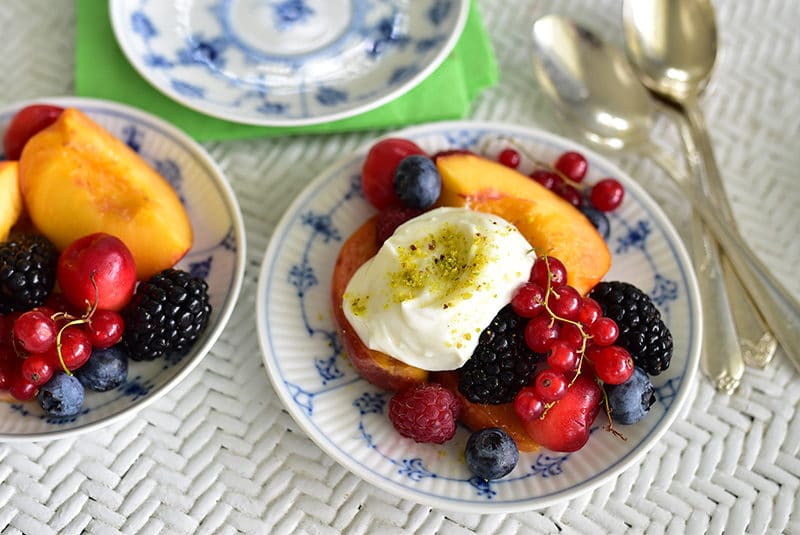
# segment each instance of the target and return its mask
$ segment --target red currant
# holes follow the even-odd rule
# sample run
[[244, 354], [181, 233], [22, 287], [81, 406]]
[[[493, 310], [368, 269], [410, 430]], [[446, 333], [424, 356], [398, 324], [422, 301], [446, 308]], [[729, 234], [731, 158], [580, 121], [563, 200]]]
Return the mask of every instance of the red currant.
[[49, 381], [55, 371], [54, 364], [49, 356], [43, 355], [32, 355], [23, 361], [21, 368], [22, 377], [33, 384], [39, 386]]
[[124, 322], [122, 316], [118, 313], [114, 311], [104, 310], [96, 310], [85, 327], [87, 335], [92, 346], [99, 349], [106, 349], [116, 344], [122, 337], [124, 329]]
[[519, 152], [512, 148], [508, 148], [501, 151], [498, 157], [498, 162], [508, 167], [515, 169], [519, 166], [521, 159]]
[[524, 334], [527, 345], [533, 351], [537, 353], [546, 353], [549, 349], [552, 343], [558, 338], [559, 332], [559, 326], [555, 320], [548, 315], [542, 314], [529, 320], [525, 328]]
[[557, 187], [564, 183], [563, 179], [551, 171], [543, 170], [534, 170], [530, 175], [531, 178], [549, 190], [555, 191]]
[[558, 340], [566, 344], [575, 351], [582, 349], [584, 336], [580, 329], [577, 325], [570, 323], [563, 323], [561, 326]]
[[[64, 329], [61, 334], [61, 356], [64, 365], [71, 371], [78, 369], [86, 363], [91, 355], [92, 347], [89, 337], [83, 329], [78, 326], [71, 326]], [[60, 366], [61, 362], [56, 355], [54, 362]]]
[[634, 369], [633, 359], [627, 350], [619, 346], [613, 345], [599, 349], [594, 355], [594, 366], [597, 377], [606, 384], [617, 385], [625, 382], [632, 376]]
[[605, 178], [596, 183], [592, 188], [590, 194], [590, 201], [593, 206], [599, 210], [605, 212], [609, 212], [614, 210], [621, 204], [624, 197], [624, 188], [620, 182], [612, 178]]
[[554, 191], [563, 199], [570, 203], [573, 207], [579, 208], [583, 203], [583, 196], [579, 190], [570, 184], [564, 183], [556, 187]]
[[537, 395], [534, 387], [528, 386], [521, 389], [515, 398], [514, 403], [514, 410], [520, 420], [524, 422], [532, 420], [539, 417], [544, 413], [545, 405], [541, 399]]
[[578, 361], [578, 355], [575, 349], [562, 340], [556, 340], [551, 346], [551, 350], [547, 357], [547, 363], [551, 369], [563, 372], [571, 372], [577, 369]]
[[538, 284], [529, 282], [522, 285], [515, 293], [511, 301], [512, 308], [517, 315], [526, 318], [532, 318], [540, 314], [544, 307], [543, 307], [545, 292]]
[[562, 154], [557, 160], [554, 167], [574, 182], [581, 182], [584, 178], [588, 169], [588, 162], [582, 154], [573, 151], [569, 151]]
[[16, 400], [25, 401], [32, 399], [36, 395], [38, 388], [36, 385], [27, 380], [21, 375], [17, 374], [13, 379], [9, 388], [9, 392]]
[[57, 328], [55, 322], [45, 313], [38, 309], [34, 309], [24, 313], [17, 318], [13, 325], [13, 330], [14, 336], [22, 349], [29, 353], [43, 353], [52, 347], [56, 340]]
[[601, 317], [589, 328], [590, 334], [593, 338], [594, 343], [599, 346], [609, 346], [615, 342], [619, 334], [619, 328], [615, 321], [606, 317]]
[[[566, 284], [567, 278], [567, 271], [563, 263], [555, 257], [546, 256], [537, 258], [532, 267], [530, 281], [538, 284], [545, 289], [549, 286], [560, 286]], [[548, 277], [548, 270], [549, 272], [549, 280]]]
[[578, 291], [570, 286], [562, 285], [552, 289], [547, 299], [547, 303], [551, 311], [560, 318], [572, 320], [576, 318], [582, 301], [582, 298]]
[[425, 151], [413, 142], [407, 139], [397, 138], [387, 138], [375, 143], [369, 151], [363, 165], [361, 179], [361, 186], [365, 197], [376, 209], [381, 210], [391, 206], [401, 206], [401, 203], [395, 192], [393, 185], [395, 171], [400, 161], [411, 155], [425, 155]]
[[549, 369], [545, 369], [536, 375], [534, 385], [535, 392], [539, 398], [546, 403], [554, 402], [563, 398], [567, 392], [568, 384], [564, 374], [559, 371]]
[[580, 308], [576, 320], [586, 327], [593, 325], [602, 315], [602, 308], [595, 300], [590, 297], [583, 297]]

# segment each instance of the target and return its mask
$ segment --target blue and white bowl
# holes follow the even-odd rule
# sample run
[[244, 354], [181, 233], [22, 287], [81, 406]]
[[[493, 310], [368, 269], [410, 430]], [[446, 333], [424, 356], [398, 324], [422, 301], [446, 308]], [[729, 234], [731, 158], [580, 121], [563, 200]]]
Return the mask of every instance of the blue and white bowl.
[[186, 2], [146, 0], [112, 0], [109, 8], [115, 36], [130, 63], [149, 82], [172, 99], [202, 113], [240, 123], [277, 126], [295, 126], [327, 122], [365, 112], [398, 97], [426, 78], [449, 55], [464, 27], [469, 9], [469, 0], [197, 0]]
[[164, 395], [192, 371], [215, 343], [231, 314], [243, 281], [246, 246], [244, 226], [239, 206], [232, 190], [220, 169], [203, 148], [180, 130], [160, 119], [133, 108], [105, 101], [79, 98], [42, 98], [0, 110], [0, 137], [4, 133], [13, 115], [27, 104], [42, 103], [78, 108], [136, 151], [168, 180], [178, 193], [190, 217], [194, 234], [193, 246], [177, 266], [206, 280], [212, 312], [209, 323], [200, 338], [186, 355], [147, 362], [130, 361], [127, 381], [116, 389], [102, 393], [87, 391], [83, 408], [77, 416], [69, 418], [52, 418], [45, 415], [36, 401], [0, 403], [0, 441], [35, 440], [58, 438], [92, 430], [132, 416]]
[[[587, 183], [612, 175], [626, 186], [625, 202], [610, 216], [609, 244], [613, 257], [612, 267], [605, 280], [626, 280], [647, 291], [658, 306], [674, 338], [674, 356], [669, 370], [654, 378], [658, 398], [647, 417], [634, 426], [617, 426], [627, 437], [626, 442], [603, 430], [605, 415], [599, 416], [587, 447], [568, 455], [544, 450], [521, 454], [517, 469], [501, 480], [486, 482], [470, 476], [463, 454], [469, 432], [461, 427], [453, 440], [442, 445], [418, 444], [397, 434], [387, 416], [390, 394], [361, 379], [344, 354], [334, 326], [330, 297], [332, 269], [342, 242], [374, 212], [360, 191], [360, 171], [368, 146], [331, 167], [309, 185], [292, 204], [277, 227], [263, 259], [256, 299], [257, 325], [265, 366], [275, 389], [298, 424], [323, 450], [360, 477], [391, 493], [432, 507], [473, 513], [506, 512], [543, 507], [594, 488], [612, 478], [643, 456], [667, 430], [688, 398], [698, 365], [701, 333], [700, 304], [695, 276], [681, 240], [659, 207], [630, 177], [591, 150], [544, 132], [502, 124], [459, 122], [433, 124], [392, 134], [410, 138], [431, 153], [450, 148], [466, 148], [493, 158], [512, 141], [538, 160], [553, 162], [564, 150], [579, 150], [590, 162]], [[524, 155], [520, 169], [530, 171], [534, 164]]]

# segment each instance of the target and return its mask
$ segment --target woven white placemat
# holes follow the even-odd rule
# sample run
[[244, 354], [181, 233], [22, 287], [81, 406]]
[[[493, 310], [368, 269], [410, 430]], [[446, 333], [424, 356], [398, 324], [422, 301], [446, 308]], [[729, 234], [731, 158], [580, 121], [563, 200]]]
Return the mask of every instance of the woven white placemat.
[[[505, 515], [450, 514], [396, 498], [361, 481], [330, 459], [300, 431], [275, 397], [261, 363], [253, 319], [253, 297], [259, 264], [270, 235], [288, 201], [322, 168], [377, 134], [370, 133], [205, 144], [229, 176], [241, 203], [248, 234], [248, 262], [244, 288], [230, 324], [206, 359], [177, 389], [130, 421], [74, 439], [28, 444], [0, 445], [0, 532], [5, 533], [410, 533], [800, 533], [800, 417], [800, 378], [781, 352], [767, 371], [750, 370], [734, 397], [722, 396], [701, 378], [683, 415], [642, 461], [590, 494], [540, 511]], [[749, 243], [795, 296], [800, 296], [800, 279], [793, 275], [800, 261], [798, 176], [800, 125], [800, 11], [796, 0], [717, 1], [721, 53], [712, 83], [702, 100], [721, 169], [740, 226]], [[528, 49], [532, 18], [551, 11], [566, 12], [620, 43], [620, 0], [478, 0], [502, 68], [500, 85], [479, 97], [473, 117], [535, 125], [571, 137], [537, 90]], [[5, 0], [1, 3], [0, 106], [25, 98], [72, 93], [74, 4], [67, 0]], [[656, 167], [631, 156], [612, 158], [633, 176], [640, 177], [679, 225], [686, 225], [686, 210]], [[678, 146], [675, 131], [667, 121], [659, 122], [656, 136], [673, 150]]]

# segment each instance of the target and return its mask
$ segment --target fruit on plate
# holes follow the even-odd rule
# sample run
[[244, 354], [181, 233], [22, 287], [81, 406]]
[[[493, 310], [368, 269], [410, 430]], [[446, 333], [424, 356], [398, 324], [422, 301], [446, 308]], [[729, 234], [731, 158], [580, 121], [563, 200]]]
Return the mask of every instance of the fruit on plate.
[[138, 279], [143, 280], [175, 264], [191, 247], [193, 238], [191, 225], [180, 199], [169, 183], [130, 148], [78, 110], [69, 108], [62, 113], [54, 123], [31, 137], [25, 145], [19, 163], [20, 187], [28, 214], [36, 228], [62, 250], [75, 240], [92, 233], [104, 232], [120, 238], [131, 251], [136, 263]]
[[435, 158], [442, 180], [442, 189], [439, 204], [447, 206], [465, 206], [475, 210], [492, 213], [502, 217], [517, 227], [539, 254], [554, 256], [563, 262], [569, 274], [568, 283], [582, 294], [586, 294], [607, 272], [611, 263], [611, 257], [607, 245], [595, 228], [575, 207], [558, 195], [518, 171], [500, 163], [470, 153], [450, 153]]
[[428, 378], [428, 372], [406, 364], [384, 353], [371, 350], [363, 343], [347, 320], [343, 308], [343, 298], [347, 284], [357, 269], [365, 262], [376, 254], [378, 250], [376, 242], [376, 219], [374, 216], [359, 227], [344, 243], [337, 258], [333, 273], [331, 295], [335, 322], [340, 340], [343, 344], [345, 353], [361, 376], [369, 382], [387, 390], [398, 391], [423, 382]]
[[8, 237], [10, 229], [16, 224], [23, 212], [23, 202], [19, 186], [18, 175], [18, 162], [14, 161], [0, 161], [0, 242], [5, 241]]
[[119, 311], [131, 300], [136, 284], [136, 266], [132, 253], [121, 240], [108, 234], [98, 232], [78, 239], [71, 243], [60, 255], [57, 267], [57, 279], [63, 294], [70, 303], [79, 310], [86, 310], [93, 307], [99, 309], [111, 311]]
[[524, 428], [531, 439], [542, 446], [554, 451], [567, 452], [576, 451], [584, 446], [589, 438], [592, 424], [600, 411], [603, 398], [603, 394], [601, 388], [590, 375], [585, 373], [578, 376], [574, 383], [567, 389], [566, 395], [551, 406], [543, 416], [529, 419], [522, 422]]

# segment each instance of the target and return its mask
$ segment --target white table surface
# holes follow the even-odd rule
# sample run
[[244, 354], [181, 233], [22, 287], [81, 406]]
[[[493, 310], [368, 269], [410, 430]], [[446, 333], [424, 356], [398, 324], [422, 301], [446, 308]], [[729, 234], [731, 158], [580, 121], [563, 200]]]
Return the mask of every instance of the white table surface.
[[[592, 493], [542, 510], [506, 515], [452, 514], [393, 497], [351, 475], [314, 445], [285, 413], [264, 372], [255, 333], [253, 299], [260, 259], [287, 201], [330, 162], [382, 132], [204, 143], [224, 169], [239, 197], [247, 228], [248, 258], [244, 287], [229, 326], [201, 365], [175, 390], [131, 420], [78, 438], [27, 444], [0, 444], [0, 532], [5, 533], [354, 533], [704, 533], [800, 533], [800, 417], [800, 377], [781, 350], [768, 370], [749, 370], [739, 390], [731, 397], [716, 392], [704, 377], [699, 380], [683, 415], [642, 461]], [[795, 0], [717, 0], [720, 54], [712, 82], [702, 100], [722, 174], [743, 235], [792, 294], [799, 296], [800, 232], [800, 4]], [[621, 42], [620, 0], [478, 0], [501, 68], [501, 82], [476, 100], [472, 118], [534, 125], [573, 138], [540, 93], [530, 66], [529, 31], [533, 17], [553, 11], [571, 14], [611, 40]], [[35, 97], [73, 94], [75, 4], [67, 0], [1, 0], [0, 5], [0, 106]], [[645, 183], [681, 229], [686, 227], [686, 208], [654, 165], [630, 154], [610, 158]], [[677, 155], [677, 136], [670, 122], [660, 120], [656, 136]]]

